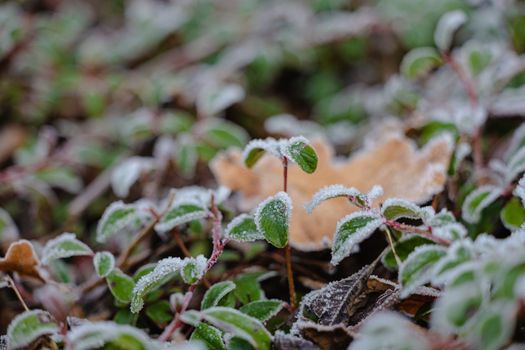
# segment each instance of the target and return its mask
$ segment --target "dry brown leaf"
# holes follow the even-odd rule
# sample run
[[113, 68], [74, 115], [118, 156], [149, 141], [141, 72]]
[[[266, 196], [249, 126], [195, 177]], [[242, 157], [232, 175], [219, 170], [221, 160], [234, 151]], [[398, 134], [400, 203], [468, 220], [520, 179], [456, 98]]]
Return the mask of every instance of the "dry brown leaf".
[[[445, 135], [437, 137], [419, 150], [414, 142], [400, 132], [389, 130], [384, 133], [382, 137], [374, 137], [377, 141], [367, 144], [364, 148], [347, 159], [339, 160], [334, 158], [334, 152], [331, 146], [320, 139], [312, 142], [319, 159], [317, 170], [312, 174], [306, 174], [296, 165], [289, 166], [288, 191], [293, 201], [293, 211], [290, 232], [290, 243], [295, 248], [303, 250], [318, 250], [329, 247], [338, 220], [356, 209], [344, 199], [335, 199], [324, 202], [309, 215], [303, 207], [318, 190], [327, 185], [340, 184], [366, 192], [377, 184], [383, 187], [384, 195], [376, 200], [376, 205], [388, 198], [393, 197], [401, 198], [420, 203], [430, 200], [433, 195], [442, 191], [446, 178], [446, 173], [453, 149], [452, 137]], [[282, 190], [282, 166], [280, 160], [267, 154], [251, 169], [244, 167], [240, 150], [230, 150], [219, 155], [211, 164], [211, 169], [220, 184], [242, 194], [240, 205], [242, 210], [251, 210], [262, 200]]]
[[35, 278], [41, 280], [43, 280], [38, 270], [39, 262], [38, 256], [36, 254], [32, 245], [29, 241], [22, 239], [11, 244], [8, 249], [4, 258], [0, 258], [0, 271], [9, 272], [16, 272], [21, 275]]

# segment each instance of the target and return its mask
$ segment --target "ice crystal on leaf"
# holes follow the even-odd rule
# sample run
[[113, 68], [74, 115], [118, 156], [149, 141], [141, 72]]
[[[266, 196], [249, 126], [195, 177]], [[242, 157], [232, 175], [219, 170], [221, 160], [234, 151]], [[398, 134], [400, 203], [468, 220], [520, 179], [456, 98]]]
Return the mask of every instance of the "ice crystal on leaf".
[[289, 225], [292, 213], [292, 203], [288, 194], [284, 192], [280, 192], [275, 195], [266, 199], [257, 206], [254, 217], [257, 230], [262, 233], [268, 242], [277, 247], [281, 248], [287, 245], [288, 239]]
[[140, 177], [144, 173], [154, 169], [156, 165], [154, 158], [140, 157], [132, 157], [125, 160], [114, 169], [111, 178], [111, 184], [115, 194], [120, 197], [127, 197], [132, 186]]
[[65, 258], [81, 255], [92, 255], [93, 251], [85, 244], [77, 239], [75, 234], [71, 233], [64, 233], [59, 236], [55, 238], [48, 241], [45, 246], [42, 253], [42, 263], [47, 264], [51, 261], [56, 259]]

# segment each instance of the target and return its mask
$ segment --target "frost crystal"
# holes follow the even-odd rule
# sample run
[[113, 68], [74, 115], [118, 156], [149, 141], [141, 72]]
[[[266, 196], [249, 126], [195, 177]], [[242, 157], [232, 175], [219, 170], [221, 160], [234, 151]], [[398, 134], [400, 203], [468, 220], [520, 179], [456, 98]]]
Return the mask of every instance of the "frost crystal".
[[355, 197], [361, 194], [357, 189], [353, 188], [348, 188], [340, 184], [333, 184], [325, 187], [319, 190], [305, 206], [306, 210], [310, 213], [322, 202], [329, 199], [339, 197]]
[[[374, 185], [370, 191], [367, 194], [368, 201], [372, 202], [372, 201], [381, 196], [385, 193], [384, 192], [383, 188], [379, 185]], [[369, 204], [371, 204], [370, 202]]]
[[[252, 216], [248, 214], [241, 214], [235, 218], [226, 226], [225, 231], [225, 237], [236, 241], [245, 242], [250, 242], [261, 239], [264, 239], [264, 235], [258, 231], [256, 226], [251, 228], [249, 224], [244, 225], [245, 221], [247, 223], [252, 222]], [[253, 224], [250, 225], [253, 226]]]
[[293, 160], [300, 156], [300, 154], [292, 154], [291, 152], [298, 152], [297, 149], [294, 151], [292, 151], [290, 147], [289, 146], [294, 144], [295, 143], [303, 143], [307, 145], [310, 145], [310, 141], [304, 137], [302, 136], [295, 136], [289, 139], [282, 139], [278, 141], [279, 145], [280, 153], [285, 156], [290, 161], [295, 161]]
[[[260, 232], [261, 230], [261, 213], [262, 209], [266, 207], [270, 202], [276, 200], [280, 201], [284, 203], [286, 208], [286, 216], [290, 222], [293, 208], [291, 199], [286, 192], [281, 191], [276, 194], [267, 198], [262, 202], [258, 206], [255, 213], [254, 218], [257, 227]], [[270, 209], [276, 213], [273, 215], [277, 215], [281, 216], [280, 207], [275, 206], [271, 206]]]
[[280, 147], [280, 141], [273, 138], [267, 138], [265, 139], [255, 139], [249, 142], [244, 149], [242, 159], [246, 160], [248, 156], [253, 150], [257, 149], [261, 149], [277, 157], [281, 158]]
[[381, 208], [381, 213], [391, 220], [396, 220], [400, 218], [419, 219], [422, 217], [421, 208], [417, 205], [407, 200], [396, 198], [388, 198], [383, 204]]
[[149, 171], [155, 168], [156, 163], [153, 158], [141, 157], [132, 157], [125, 160], [114, 169], [111, 178], [111, 184], [115, 194], [120, 197], [127, 197], [131, 186], [138, 180], [142, 173]]
[[42, 255], [43, 255], [42, 262], [43, 264], [47, 264], [52, 260], [69, 257], [81, 255], [89, 255], [93, 254], [92, 250], [85, 244], [77, 239], [75, 234], [71, 233], [64, 233], [59, 236], [55, 238], [48, 241], [44, 247]]
[[145, 209], [147, 203], [141, 201], [136, 204], [124, 204], [121, 200], [113, 203], [107, 207], [97, 225], [96, 240], [101, 243], [105, 242], [111, 236], [128, 227], [137, 226], [148, 218], [150, 217], [146, 210], [137, 210], [138, 208]]
[[158, 223], [154, 227], [157, 232], [167, 232], [175, 227], [189, 222], [195, 220], [203, 219], [209, 215], [209, 211], [200, 201], [196, 200], [183, 199], [179, 201], [175, 200], [170, 209], [166, 211], [166, 212]]
[[454, 10], [456, 11], [451, 11], [443, 15], [440, 19], [435, 30], [434, 35], [434, 40], [437, 46], [441, 51], [446, 52], [450, 49], [454, 32], [462, 25], [467, 21], [467, 17], [465, 13], [461, 10]]

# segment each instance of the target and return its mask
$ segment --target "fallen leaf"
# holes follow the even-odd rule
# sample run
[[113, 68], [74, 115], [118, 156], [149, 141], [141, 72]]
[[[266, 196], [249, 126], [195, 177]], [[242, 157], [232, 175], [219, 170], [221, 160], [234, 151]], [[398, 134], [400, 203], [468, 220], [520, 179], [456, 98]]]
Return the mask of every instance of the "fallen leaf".
[[16, 272], [21, 275], [35, 278], [40, 280], [44, 280], [37, 269], [40, 263], [32, 245], [29, 241], [22, 239], [11, 244], [6, 253], [4, 258], [0, 258], [0, 271], [9, 272]]
[[333, 326], [320, 325], [313, 322], [304, 322], [301, 328], [301, 334], [307, 339], [319, 346], [322, 350], [341, 349], [347, 349], [354, 337], [354, 334], [347, 328], [341, 325], [331, 325]]
[[[290, 231], [290, 242], [293, 247], [304, 251], [325, 249], [330, 247], [337, 221], [356, 209], [343, 198], [335, 199], [324, 202], [309, 215], [303, 207], [319, 189], [328, 185], [339, 184], [349, 187], [354, 187], [363, 192], [367, 192], [375, 185], [382, 185], [385, 194], [376, 200], [376, 205], [388, 198], [395, 197], [423, 203], [431, 199], [433, 195], [442, 191], [446, 178], [446, 172], [453, 149], [453, 141], [449, 135], [441, 135], [428, 142], [421, 150], [414, 143], [398, 130], [389, 130], [385, 129], [381, 136], [374, 135], [374, 142], [370, 142], [348, 159], [335, 159], [332, 147], [321, 139], [312, 142], [319, 159], [317, 170], [312, 174], [305, 174], [297, 165], [290, 165], [288, 177], [288, 192], [293, 201], [293, 210]], [[219, 184], [241, 193], [240, 210], [249, 211], [266, 198], [282, 190], [282, 166], [280, 160], [267, 154], [251, 169], [244, 167], [239, 150], [229, 150], [217, 156], [211, 164], [211, 168]]]

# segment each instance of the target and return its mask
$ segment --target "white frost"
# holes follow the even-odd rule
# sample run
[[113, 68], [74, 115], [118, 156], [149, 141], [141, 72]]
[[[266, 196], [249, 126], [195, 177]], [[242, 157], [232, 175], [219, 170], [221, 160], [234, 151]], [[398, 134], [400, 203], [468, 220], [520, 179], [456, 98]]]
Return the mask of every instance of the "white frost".
[[111, 176], [111, 182], [112, 188], [115, 194], [120, 197], [127, 197], [131, 187], [138, 179], [144, 173], [154, 169], [156, 165], [155, 159], [146, 157], [132, 157], [125, 160], [114, 169]]
[[348, 188], [340, 184], [334, 184], [321, 188], [317, 193], [316, 192], [310, 201], [304, 205], [309, 214], [319, 205], [324, 201], [330, 199], [338, 197], [355, 197], [361, 194], [357, 189], [353, 188]]
[[[77, 239], [75, 234], [71, 233], [64, 233], [59, 236], [55, 238], [48, 241], [45, 246], [42, 253], [42, 263], [45, 264], [49, 263], [52, 260], [69, 257], [81, 255], [89, 255], [93, 254], [92, 250], [85, 244]], [[68, 246], [66, 249], [64, 245]]]

